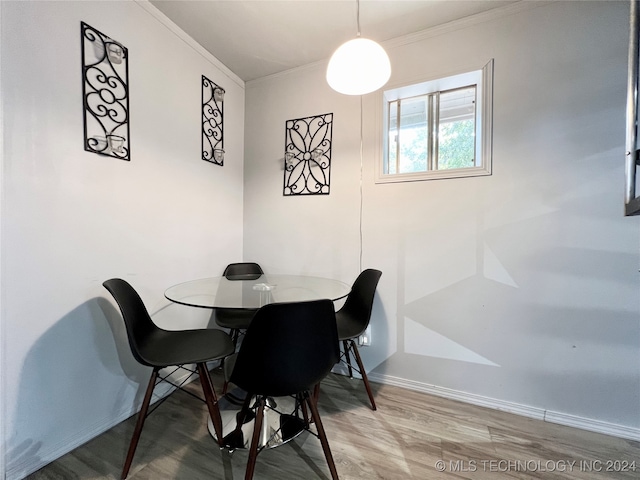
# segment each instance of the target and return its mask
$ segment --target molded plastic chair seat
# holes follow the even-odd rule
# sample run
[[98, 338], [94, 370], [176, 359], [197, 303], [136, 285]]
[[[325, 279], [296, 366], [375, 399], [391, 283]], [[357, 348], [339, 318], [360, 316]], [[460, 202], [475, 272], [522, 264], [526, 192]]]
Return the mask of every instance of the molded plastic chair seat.
[[185, 369], [192, 374], [196, 372], [182, 366], [188, 364], [196, 364], [206, 403], [221, 447], [222, 445], [222, 422], [217, 404], [217, 399], [207, 367], [206, 362], [222, 359], [235, 351], [230, 336], [220, 330], [206, 329], [175, 331], [164, 330], [155, 325], [149, 315], [140, 297], [130, 284], [121, 279], [114, 278], [104, 282], [103, 286], [112, 294], [120, 309], [125, 323], [130, 349], [135, 359], [143, 365], [153, 368], [131, 441], [121, 476], [122, 480], [127, 477], [149, 409], [153, 391], [157, 383], [164, 381], [179, 389], [187, 380], [178, 385], [174, 384], [167, 376], [162, 377], [160, 370], [166, 367], [175, 367]]
[[194, 330], [172, 331], [163, 331], [153, 332], [146, 343], [138, 347], [140, 353], [145, 359], [147, 365], [163, 367], [173, 365], [207, 362], [213, 359], [221, 359], [234, 351], [230, 336], [223, 331], [212, 329], [196, 329]]
[[215, 319], [217, 325], [223, 328], [227, 328], [233, 330], [246, 330], [249, 326], [256, 312], [255, 310], [241, 309], [226, 309], [217, 309]]
[[[236, 357], [230, 381], [247, 392], [243, 407], [237, 416], [237, 428], [225, 438], [225, 444], [231, 447], [244, 444], [242, 426], [249, 418], [255, 418], [254, 427], [245, 479], [250, 480], [253, 476], [257, 455], [264, 447], [258, 448], [265, 408], [272, 403], [270, 397], [296, 396], [296, 415], [302, 409], [304, 419], [290, 415], [281, 417], [280, 429], [284, 432], [293, 423], [309, 431], [310, 421], [307, 412], [311, 410], [311, 419], [314, 423], [333, 479], [339, 479], [312, 391], [339, 360], [339, 344], [333, 303], [329, 299], [304, 302], [269, 304], [259, 309], [247, 331]], [[282, 417], [296, 418], [296, 423]], [[255, 410], [253, 414], [251, 404]]]
[[[347, 365], [349, 376], [353, 378], [353, 368], [361, 374], [373, 410], [377, 409], [368, 378], [355, 341], [359, 336], [363, 334], [369, 325], [376, 288], [382, 274], [380, 270], [368, 269], [360, 273], [355, 281], [343, 307], [336, 314], [337, 325], [339, 338], [343, 345], [343, 353], [341, 360]], [[350, 353], [354, 355], [357, 367], [352, 364]]]
[[336, 314], [338, 325], [338, 333], [340, 341], [358, 337], [364, 333], [367, 327], [366, 324], [363, 329], [362, 321], [348, 312], [338, 311]]
[[257, 279], [264, 273], [260, 265], [254, 262], [240, 262], [228, 264], [223, 273], [224, 276], [231, 280], [246, 279]]

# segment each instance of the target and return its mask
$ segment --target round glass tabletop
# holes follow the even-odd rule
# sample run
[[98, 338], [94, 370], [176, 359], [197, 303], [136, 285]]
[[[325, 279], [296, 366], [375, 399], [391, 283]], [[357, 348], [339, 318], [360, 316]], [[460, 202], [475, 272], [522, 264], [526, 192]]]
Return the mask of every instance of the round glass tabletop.
[[257, 309], [269, 303], [280, 302], [306, 301], [324, 299], [338, 300], [347, 296], [351, 290], [351, 286], [341, 281], [320, 277], [302, 275], [265, 274], [258, 276], [227, 278], [223, 276], [199, 279], [185, 282], [168, 288], [165, 292], [165, 297], [173, 302], [190, 306], [206, 308], [226, 308]]

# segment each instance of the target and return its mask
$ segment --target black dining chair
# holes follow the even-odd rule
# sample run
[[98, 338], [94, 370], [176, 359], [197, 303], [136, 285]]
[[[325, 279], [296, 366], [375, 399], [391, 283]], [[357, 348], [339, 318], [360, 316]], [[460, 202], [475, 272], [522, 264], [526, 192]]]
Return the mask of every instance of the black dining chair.
[[[104, 281], [103, 286], [110, 292], [119, 306], [126, 328], [129, 345], [134, 358], [140, 363], [153, 368], [130, 444], [121, 476], [122, 480], [127, 477], [146, 418], [150, 414], [149, 407], [152, 395], [156, 385], [164, 381], [180, 389], [192, 375], [177, 385], [168, 377], [178, 369], [188, 370], [192, 374], [198, 373], [207, 406], [219, 444], [222, 448], [222, 423], [218, 403], [206, 362], [222, 359], [235, 351], [230, 337], [225, 332], [214, 329], [201, 329], [170, 331], [162, 329], [155, 325], [139, 295], [129, 283], [119, 278]], [[160, 370], [167, 367], [176, 367], [171, 373], [166, 374]], [[185, 366], [196, 364], [196, 371]]]
[[[215, 321], [218, 326], [229, 329], [231, 335], [235, 346], [241, 332], [247, 329], [255, 313], [255, 310], [247, 309], [240, 309], [220, 308], [215, 310]], [[243, 262], [241, 263], [232, 263], [227, 266], [224, 271], [223, 276], [230, 280], [254, 280], [263, 275], [263, 271], [259, 264], [251, 262]]]
[[[336, 312], [336, 316], [339, 339], [342, 343], [344, 349], [340, 359], [347, 365], [349, 376], [353, 377], [354, 369], [361, 375], [373, 410], [377, 409], [369, 381], [357, 347], [356, 339], [364, 333], [368, 326], [370, 321], [375, 293], [382, 272], [374, 269], [367, 269], [360, 273], [355, 281], [349, 294], [343, 306]], [[351, 354], [354, 356], [357, 366], [352, 365]]]
[[[272, 397], [294, 396], [296, 400], [295, 415], [282, 416], [280, 426], [283, 431], [288, 428], [287, 421], [293, 422], [319, 438], [332, 478], [338, 479], [335, 465], [312, 391], [339, 360], [339, 344], [333, 303], [327, 299], [303, 302], [269, 304], [259, 309], [247, 331], [235, 360], [235, 365], [231, 374], [231, 382], [247, 392], [243, 407], [237, 417], [237, 428], [225, 437], [225, 445], [231, 448], [244, 445], [241, 426], [248, 420], [255, 418], [246, 471], [245, 480], [252, 480], [258, 453], [266, 446], [259, 447], [265, 408], [273, 403]], [[315, 425], [317, 434], [310, 430], [311, 420]], [[312, 419], [307, 418], [310, 410]], [[304, 419], [299, 419], [301, 411]]]

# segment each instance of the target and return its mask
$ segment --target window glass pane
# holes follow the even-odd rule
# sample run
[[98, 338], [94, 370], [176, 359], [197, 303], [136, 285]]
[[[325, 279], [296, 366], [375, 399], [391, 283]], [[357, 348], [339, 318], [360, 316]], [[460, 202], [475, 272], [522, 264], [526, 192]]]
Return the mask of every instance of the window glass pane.
[[492, 175], [492, 123], [493, 59], [481, 69], [385, 90], [381, 96], [383, 111], [377, 126], [384, 129], [381, 148], [377, 148], [376, 183], [385, 183]]
[[463, 88], [440, 93], [438, 135], [438, 146], [437, 169], [441, 170], [448, 169], [475, 167], [475, 121], [476, 99], [476, 86]]
[[400, 100], [400, 129], [399, 133], [400, 151], [400, 159], [398, 163], [398, 173], [406, 173], [426, 171], [428, 162], [428, 138], [429, 134], [428, 121], [428, 95]]
[[398, 101], [389, 102], [389, 120], [388, 143], [388, 148], [387, 163], [385, 166], [385, 173], [392, 174], [397, 173], [396, 169], [397, 161], [398, 134], [397, 127], [397, 123]]

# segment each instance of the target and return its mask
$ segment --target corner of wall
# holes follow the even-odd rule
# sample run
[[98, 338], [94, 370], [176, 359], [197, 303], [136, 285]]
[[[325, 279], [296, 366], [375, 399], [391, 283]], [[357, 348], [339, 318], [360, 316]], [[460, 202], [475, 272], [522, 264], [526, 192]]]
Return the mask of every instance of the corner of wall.
[[[2, 224], [1, 219], [5, 217], [2, 213], [4, 206], [4, 177], [3, 173], [4, 167], [4, 107], [2, 84], [3, 71], [2, 64], [2, 49], [0, 48], [0, 479], [5, 479], [5, 426], [4, 419], [6, 418], [4, 392], [6, 391], [5, 386], [4, 366], [5, 364], [4, 357], [6, 350], [4, 346], [5, 339], [4, 332], [3, 297], [4, 298], [2, 276]], [[2, 39], [2, 6], [3, 2], [0, 2], [0, 40]]]

